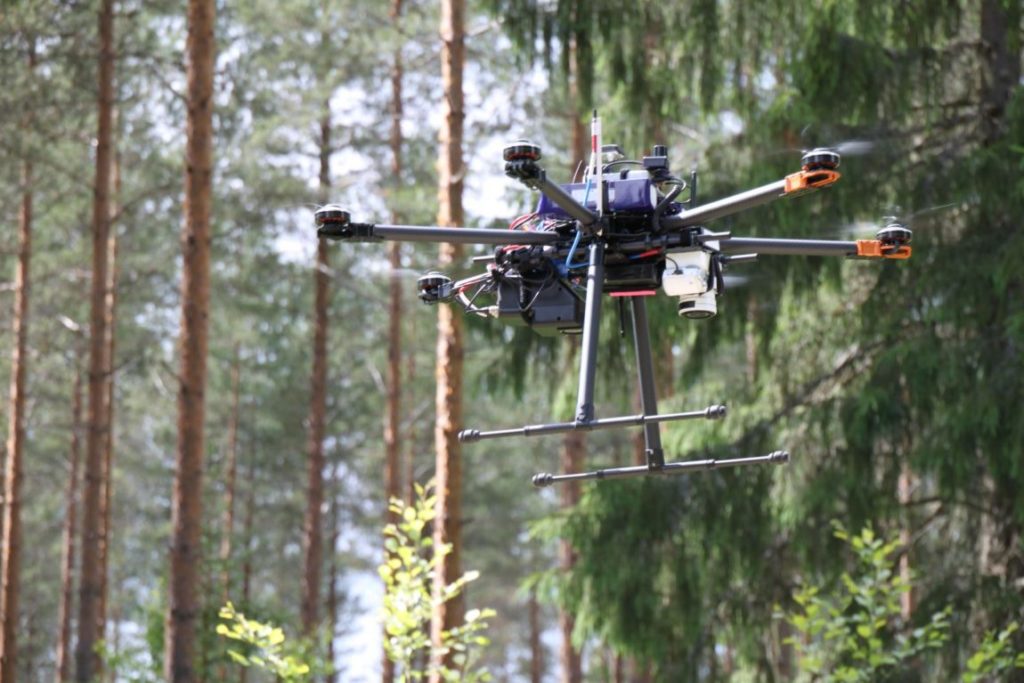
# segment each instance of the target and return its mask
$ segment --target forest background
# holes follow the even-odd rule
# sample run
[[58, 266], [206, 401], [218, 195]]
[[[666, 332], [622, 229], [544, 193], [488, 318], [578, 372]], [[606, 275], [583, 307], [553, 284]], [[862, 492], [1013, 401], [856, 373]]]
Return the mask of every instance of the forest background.
[[[204, 18], [213, 30], [209, 336], [201, 418], [201, 546], [193, 549], [197, 679], [243, 678], [214, 632], [218, 608], [229, 599], [251, 616], [322, 638], [315, 657], [336, 663], [338, 680], [389, 680], [376, 615], [387, 499], [454, 467], [462, 479], [438, 501], [460, 565], [482, 573], [466, 590], [467, 604], [496, 608], [482, 662], [497, 680], [790, 680], [797, 675], [791, 624], [774, 616], [802, 585], [835, 585], [852, 560], [831, 524], [899, 540], [896, 572], [913, 583], [888, 636], [911, 631], [949, 606], [949, 641], [895, 673], [899, 680], [951, 680], [988, 632], [1024, 618], [1024, 419], [1024, 234], [1024, 102], [1021, 95], [1021, 5], [1013, 0], [808, 1], [633, 3], [521, 0], [475, 2], [255, 0], [220, 4]], [[161, 670], [174, 614], [169, 556], [183, 430], [179, 423], [183, 291], [182, 233], [195, 219], [182, 184], [187, 119], [197, 102], [185, 37], [198, 2], [8, 2], [0, 5], [0, 216], [0, 342], [14, 362], [0, 366], [12, 400], [0, 409], [11, 426], [4, 454], [3, 680], [151, 680]], [[451, 272], [468, 273], [473, 250], [440, 256], [434, 246], [316, 245], [311, 212], [327, 199], [350, 207], [356, 219], [460, 223], [501, 228], [536, 200], [501, 177], [502, 142], [524, 136], [542, 143], [552, 177], [569, 177], [581, 156], [582, 125], [593, 106], [601, 110], [605, 136], [636, 156], [665, 143], [676, 171], [700, 167], [700, 197], [715, 198], [795, 171], [801, 148], [846, 143], [840, 184], [715, 223], [738, 234], [807, 237], [870, 236], [881, 215], [898, 214], [915, 230], [914, 258], [898, 264], [769, 257], [745, 268], [711, 321], [685, 322], [663, 298], [651, 307], [661, 404], [666, 411], [729, 402], [728, 420], [664, 428], [667, 450], [682, 459], [750, 455], [785, 447], [794, 457], [786, 467], [537, 491], [528, 484], [533, 472], [625, 463], [637, 454], [631, 432], [454, 448], [439, 425], [454, 414], [469, 426], [529, 424], [568, 414], [574, 382], [572, 343], [453, 319], [414, 300], [414, 277], [448, 259]], [[602, 334], [598, 411], [608, 415], [635, 411], [630, 342], [610, 319]], [[463, 399], [458, 410], [434, 401], [438, 381]]]

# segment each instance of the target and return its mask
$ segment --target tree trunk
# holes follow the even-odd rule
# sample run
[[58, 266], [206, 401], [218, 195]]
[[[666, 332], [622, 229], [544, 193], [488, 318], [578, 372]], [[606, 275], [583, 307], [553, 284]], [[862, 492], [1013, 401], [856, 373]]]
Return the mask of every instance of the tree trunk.
[[[901, 580], [907, 582], [908, 589], [900, 595], [900, 609], [901, 617], [905, 623], [910, 623], [914, 607], [913, 575], [911, 567], [911, 532], [909, 504], [911, 499], [911, 493], [914, 487], [914, 478], [912, 470], [907, 462], [901, 462], [897, 483], [897, 498], [900, 505], [900, 520], [899, 540], [902, 550], [898, 563], [898, 572]], [[904, 450], [900, 455], [905, 458], [910, 454], [908, 450]]]
[[[12, 356], [9, 425], [4, 485], [2, 552], [0, 559], [0, 617], [2, 624], [0, 636], [0, 683], [14, 683], [16, 675], [16, 656], [19, 609], [18, 605], [19, 591], [21, 537], [21, 523], [20, 519], [22, 468], [25, 434], [24, 428], [27, 354], [28, 311], [33, 201], [32, 187], [33, 173], [31, 161], [24, 160], [21, 169], [21, 204], [19, 218], [19, 248], [16, 274], [13, 325], [14, 346]], [[29, 69], [34, 69], [34, 46], [29, 53]]]
[[746, 379], [752, 389], [757, 380], [758, 372], [757, 340], [755, 332], [758, 319], [758, 300], [756, 294], [750, 293], [748, 296], [744, 337], [746, 365]]
[[[251, 598], [252, 564], [251, 555], [251, 540], [253, 529], [255, 502], [255, 452], [249, 458], [246, 481], [247, 488], [242, 533], [242, 538], [245, 545], [242, 570], [242, 581], [241, 604], [246, 607], [249, 603]], [[248, 668], [239, 666], [239, 683], [246, 683]]]
[[[327, 369], [327, 338], [329, 295], [329, 264], [327, 239], [321, 239], [318, 244], [315, 271], [315, 285], [313, 357], [307, 451], [307, 504], [303, 539], [305, 562], [302, 597], [302, 628], [305, 635], [312, 635], [317, 627], [322, 563], [322, 518], [324, 457], [323, 448], [325, 421]], [[323, 115], [320, 122], [320, 170], [319, 177], [321, 201], [325, 200], [330, 188], [330, 168], [331, 120], [329, 103], [325, 102]]]
[[[226, 452], [224, 468], [224, 503], [220, 543], [218, 555], [221, 569], [220, 583], [221, 587], [221, 604], [226, 604], [231, 598], [231, 560], [233, 544], [236, 482], [237, 478], [237, 445], [240, 397], [240, 354], [238, 341], [234, 343], [231, 371], [231, 387], [232, 403], [228, 422]], [[218, 680], [227, 681], [227, 664], [221, 664], [218, 668]]]
[[78, 369], [75, 377], [72, 400], [72, 423], [68, 465], [68, 479], [65, 491], [66, 515], [63, 536], [61, 591], [58, 620], [58, 639], [56, 651], [56, 683], [63, 683], [71, 678], [71, 615], [73, 607], [73, 594], [75, 555], [75, 531], [77, 520], [77, 507], [80, 449], [79, 433], [81, 428], [81, 370]]
[[631, 680], [634, 683], [651, 683], [652, 677], [651, 665], [649, 661], [632, 660], [632, 673]]
[[[106, 426], [101, 483], [99, 547], [99, 595], [97, 611], [97, 633], [100, 639], [106, 639], [107, 613], [109, 585], [109, 561], [111, 537], [114, 438], [113, 434], [115, 345], [116, 339], [115, 329], [118, 273], [117, 267], [118, 245], [115, 220], [118, 210], [118, 201], [121, 185], [120, 155], [115, 142], [112, 146], [112, 188], [109, 204], [110, 221], [107, 248], [107, 281], [105, 299], [105, 352], [103, 373], [104, 377], [104, 422]], [[103, 661], [99, 660], [97, 672], [102, 674]], [[116, 109], [112, 117], [114, 122], [112, 127], [116, 127], [117, 115]]]
[[[634, 465], [645, 465], [647, 461], [645, 430], [636, 430], [631, 437], [633, 456], [632, 460]], [[639, 386], [637, 386], [634, 393], [633, 402], [634, 412], [638, 414], [643, 413], [642, 403]]]
[[187, 71], [187, 131], [185, 177], [184, 221], [182, 238], [183, 260], [181, 333], [180, 342], [181, 363], [178, 405], [178, 444], [172, 504], [172, 529], [168, 604], [165, 629], [164, 679], [170, 683], [191, 683], [199, 679], [195, 664], [197, 625], [200, 608], [197, 592], [201, 559], [202, 479], [204, 449], [204, 427], [209, 293], [210, 219], [212, 202], [213, 102], [215, 3], [211, 0], [188, 0]]
[[[559, 623], [561, 635], [561, 656], [562, 682], [567, 683], [582, 683], [583, 679], [580, 653], [571, 640], [575, 624], [574, 616], [563, 608], [559, 614]], [[581, 432], [568, 432], [564, 438], [561, 457], [562, 471], [567, 472], [577, 472], [582, 470], [585, 459], [585, 434]], [[571, 481], [561, 485], [560, 492], [561, 506], [563, 510], [569, 510], [578, 503], [580, 496], [579, 482]], [[572, 570], [576, 560], [576, 553], [568, 540], [562, 539], [559, 544], [559, 563], [560, 573], [564, 575]]]
[[[119, 627], [122, 617], [122, 608], [120, 603], [112, 598], [110, 602], [110, 619], [112, 627], [108, 650], [112, 659], [106, 671], [109, 683], [115, 683], [119, 680], [118, 675], [117, 663], [122, 652], [121, 641], [121, 631]], [[111, 585], [115, 590], [123, 584], [123, 571], [113, 571], [112, 576], [112, 581]], [[123, 565], [115, 565], [118, 570], [123, 570]]]
[[98, 86], [98, 124], [92, 222], [93, 238], [93, 265], [90, 306], [89, 368], [88, 405], [82, 522], [82, 563], [79, 592], [78, 642], [76, 649], [76, 681], [87, 683], [97, 676], [100, 663], [95, 647], [100, 636], [97, 630], [101, 587], [100, 549], [102, 528], [103, 466], [107, 430], [106, 417], [106, 301], [109, 222], [109, 196], [111, 176], [111, 144], [112, 134], [114, 49], [113, 34], [113, 0], [102, 0], [99, 15], [100, 48]]
[[590, 140], [584, 125], [583, 116], [583, 107], [578, 82], [578, 62], [576, 42], [575, 38], [571, 38], [569, 56], [568, 95], [570, 105], [571, 127], [570, 173], [575, 174], [581, 163], [585, 167], [588, 161], [590, 146]]
[[[573, 115], [571, 135], [572, 152], [577, 159], [586, 163], [588, 142], [581, 115], [582, 104], [578, 84], [578, 60], [575, 39], [570, 42], [569, 67], [569, 96]], [[573, 615], [562, 608], [559, 612], [559, 626], [561, 634], [561, 658], [562, 681], [566, 683], [582, 683], [582, 673], [580, 653], [573, 645], [572, 638], [575, 622]], [[586, 445], [584, 432], [568, 432], [563, 439], [561, 458], [561, 467], [563, 472], [580, 472], [584, 466]], [[579, 502], [580, 492], [578, 481], [568, 482], [560, 488], [560, 498], [563, 511], [572, 508]], [[563, 539], [559, 544], [559, 566], [562, 573], [570, 572], [575, 563], [576, 553], [568, 541]], [[575, 358], [577, 345], [574, 340], [568, 348], [569, 362], [566, 366], [571, 367]]]
[[[389, 259], [391, 270], [389, 286], [389, 309], [387, 341], [388, 370], [387, 377], [387, 407], [384, 431], [385, 457], [384, 477], [385, 497], [385, 524], [397, 523], [397, 516], [390, 510], [390, 500], [402, 496], [400, 469], [400, 413], [401, 367], [401, 325], [402, 291], [398, 270], [401, 266], [401, 250], [399, 242], [392, 242], [389, 246]], [[402, 50], [400, 46], [394, 50], [391, 77], [391, 114], [390, 145], [392, 158], [391, 173], [395, 188], [400, 188], [403, 166], [401, 125], [403, 110], [402, 96], [403, 76]], [[395, 673], [395, 667], [385, 651], [382, 655], [382, 683], [392, 683]], [[392, 0], [389, 14], [393, 26], [398, 29], [404, 0]], [[399, 211], [392, 208], [392, 220], [395, 224], [400, 222]]]
[[219, 551], [219, 557], [222, 567], [221, 582], [223, 603], [229, 602], [230, 596], [230, 563], [231, 559], [234, 521], [235, 492], [237, 473], [237, 439], [239, 420], [240, 392], [240, 353], [237, 341], [234, 348], [231, 378], [232, 404], [228, 427], [226, 457], [224, 480], [224, 505], [221, 541]]
[[535, 590], [531, 590], [529, 594], [528, 604], [530, 658], [530, 677], [531, 683], [542, 683], [544, 668], [544, 654], [541, 639], [540, 609]]
[[[435, 645], [441, 642], [442, 633], [463, 624], [464, 607], [461, 595], [445, 603], [437, 599], [445, 587], [461, 576], [461, 520], [462, 474], [460, 445], [457, 438], [462, 419], [462, 390], [463, 338], [461, 320], [450, 305], [441, 305], [438, 312], [436, 415], [435, 431], [437, 502], [434, 536], [435, 549], [449, 543], [452, 551], [438, 564], [434, 579], [435, 606], [432, 617], [432, 639]], [[444, 92], [440, 137], [438, 226], [461, 226], [464, 222], [462, 199], [464, 170], [462, 147], [464, 116], [463, 71], [465, 56], [464, 32], [465, 0], [442, 0], [440, 25], [442, 83]], [[440, 265], [444, 267], [456, 263], [462, 253], [458, 245], [443, 244], [440, 249]], [[454, 669], [451, 653], [438, 663]], [[433, 673], [430, 683], [438, 683], [440, 677]]]
[[[408, 424], [406, 436], [407, 441], [405, 471], [405, 501], [406, 505], [412, 505], [415, 499], [416, 476], [415, 472], [417, 441], [417, 420], [411, 414], [408, 419]], [[409, 405], [413, 404], [412, 393], [416, 378], [415, 349], [409, 349], [407, 353], [406, 380], [406, 392]]]
[[981, 77], [981, 109], [979, 118], [984, 145], [990, 145], [1006, 130], [1006, 107], [1013, 89], [1020, 79], [1021, 65], [1019, 50], [1021, 10], [1019, 3], [1008, 3], [1001, 0], [982, 0], [980, 10], [980, 33], [984, 65]]
[[327, 643], [326, 662], [329, 668], [325, 683], [336, 683], [338, 676], [334, 669], [335, 652], [334, 645], [337, 629], [339, 601], [337, 589], [338, 573], [337, 553], [336, 549], [340, 534], [338, 517], [339, 513], [338, 499], [340, 494], [337, 474], [334, 475], [335, 485], [331, 501], [329, 513], [330, 517], [329, 522], [329, 571], [327, 593], [327, 617], [329, 625]]

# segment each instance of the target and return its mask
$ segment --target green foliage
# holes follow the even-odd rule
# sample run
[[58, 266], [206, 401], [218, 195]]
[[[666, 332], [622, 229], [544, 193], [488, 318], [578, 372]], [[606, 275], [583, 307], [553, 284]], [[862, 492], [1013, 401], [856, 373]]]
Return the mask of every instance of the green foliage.
[[152, 658], [149, 649], [142, 647], [136, 647], [124, 648], [118, 651], [113, 650], [106, 641], [100, 641], [97, 646], [100, 657], [106, 669], [117, 672], [117, 680], [127, 683], [159, 683], [162, 679], [162, 661]]
[[927, 650], [940, 648], [948, 639], [950, 608], [933, 614], [928, 622], [906, 633], [906, 625], [900, 622], [900, 597], [911, 590], [910, 583], [893, 570], [893, 556], [899, 548], [898, 540], [887, 542], [868, 528], [853, 536], [837, 524], [834, 536], [849, 543], [855, 554], [856, 568], [853, 573], [842, 573], [840, 589], [825, 594], [819, 586], [807, 586], [797, 591], [794, 597], [799, 609], [785, 617], [797, 634], [786, 641], [796, 650], [802, 673], [814, 680], [841, 683], [850, 683], [883, 680], [892, 672]]
[[[848, 544], [854, 555], [855, 570], [841, 575], [840, 586], [830, 592], [816, 585], [802, 587], [793, 596], [798, 608], [790, 613], [777, 615], [790, 623], [796, 633], [785, 642], [792, 645], [798, 657], [802, 680], [842, 683], [896, 680], [900, 671], [915, 663], [924, 652], [941, 649], [949, 640], [951, 608], [947, 607], [934, 613], [918, 626], [901, 621], [900, 597], [911, 590], [912, 584], [894, 570], [895, 558], [900, 549], [899, 543], [878, 537], [869, 527], [853, 536], [836, 522], [834, 536]], [[962, 680], [966, 683], [975, 683], [990, 675], [1005, 672], [1014, 667], [1024, 667], [1024, 653], [1013, 654], [1011, 637], [1019, 628], [1017, 622], [1012, 622], [997, 634], [993, 631], [987, 633], [977, 652], [968, 659]]]
[[[995, 1], [874, 3], [840, 0], [818, 3], [639, 3], [627, 14], [604, 2], [492, 0], [530, 50], [540, 35], [565, 48], [574, 37], [583, 56], [594, 55], [579, 78], [591, 79], [608, 135], [650, 144], [661, 111], [675, 169], [701, 164], [701, 202], [771, 181], [790, 171], [803, 148], [855, 140], [868, 142], [864, 156], [843, 155], [843, 180], [832, 189], [716, 221], [715, 229], [774, 237], [869, 238], [880, 215], [900, 212], [915, 231], [914, 258], [901, 264], [805, 258], [764, 258], [743, 269], [752, 284], [728, 289], [715, 319], [700, 326], [655, 318], [654, 331], [670, 333], [686, 391], [661, 401], [663, 411], [728, 400], [731, 415], [720, 423], [665, 425], [665, 451], [681, 459], [788, 448], [794, 460], [775, 472], [712, 473], [681, 482], [624, 483], [592, 489], [557, 534], [571, 538], [580, 560], [563, 582], [561, 604], [576, 612], [577, 637], [599, 639], [627, 656], [656, 658], [661, 678], [689, 679], [714, 668], [722, 645], [762, 674], [773, 667], [778, 634], [763, 634], [765, 608], [787, 598], [792, 574], [833, 575], [840, 571], [828, 520], [839, 517], [853, 528], [899, 524], [915, 533], [914, 567], [926, 571], [916, 588], [921, 604], [957, 605], [936, 677], [953, 672], [983, 632], [1021, 613], [1019, 534], [1024, 525], [1022, 388], [1022, 254], [1024, 92], [1013, 79], [1003, 105], [991, 108], [984, 84], [996, 82], [1000, 56], [974, 51], [980, 21], [993, 31], [992, 12], [1005, 11], [1006, 59], [1020, 62], [1020, 4]], [[913, 481], [913, 500], [901, 505], [895, 491], [905, 469]], [[702, 122], [693, 143], [680, 141], [693, 121]], [[659, 29], [673, 26], [671, 42]]]
[[[385, 527], [387, 559], [378, 569], [386, 587], [383, 602], [383, 618], [386, 637], [384, 644], [387, 657], [399, 666], [399, 683], [423, 680], [436, 671], [444, 681], [487, 681], [491, 678], [486, 670], [476, 668], [476, 651], [489, 643], [485, 635], [487, 620], [496, 614], [490, 609], [475, 609], [465, 612], [465, 624], [442, 633], [441, 644], [432, 644], [430, 634], [431, 613], [436, 607], [457, 597], [469, 582], [479, 577], [477, 572], [469, 572], [445, 587], [437, 597], [432, 591], [433, 572], [451, 551], [450, 543], [435, 549], [429, 533], [429, 525], [434, 520], [436, 497], [430, 493], [431, 487], [416, 485], [417, 499], [411, 506], [398, 499], [392, 499], [390, 507], [400, 521]], [[457, 668], [451, 669], [440, 663], [450, 652]], [[428, 668], [424, 671], [417, 666], [423, 654]]]
[[223, 622], [216, 627], [216, 634], [237, 642], [240, 650], [228, 649], [228, 653], [233, 661], [244, 667], [250, 667], [268, 672], [286, 683], [299, 683], [312, 679], [311, 666], [302, 660], [303, 652], [302, 648], [287, 640], [283, 630], [270, 623], [265, 623], [250, 619], [236, 610], [233, 603], [229, 602], [220, 609], [219, 615]]
[[[701, 680], [726, 646], [736, 664], [766, 680], [779, 633], [765, 633], [773, 605], [789, 598], [791, 576], [838, 576], [842, 562], [827, 524], [838, 516], [851, 528], [912, 528], [921, 614], [956, 605], [933, 681], [998, 677], [1024, 640], [1007, 622], [1024, 614], [1019, 540], [1024, 523], [1024, 422], [1019, 415], [1024, 396], [1024, 230], [1024, 99], [1019, 83], [1021, 4], [996, 0], [808, 3], [638, 0], [627, 10], [607, 0], [486, 0], [504, 20], [470, 32], [466, 106], [467, 200], [487, 163], [491, 131], [541, 137], [552, 178], [566, 143], [568, 45], [577, 44], [581, 96], [600, 108], [608, 138], [634, 152], [665, 141], [677, 172], [701, 166], [701, 202], [775, 179], [795, 168], [797, 149], [853, 139], [875, 141], [870, 155], [843, 155], [843, 181], [829, 190], [718, 221], [712, 228], [768, 236], [867, 238], [846, 232], [901, 204], [906, 212], [952, 203], [952, 208], [916, 217], [913, 260], [900, 264], [769, 256], [737, 270], [752, 286], [728, 288], [715, 321], [680, 323], [671, 300], [651, 301], [653, 343], [672, 366], [658, 370], [663, 412], [729, 400], [729, 420], [664, 426], [666, 454], [679, 459], [792, 451], [787, 468], [590, 486], [578, 510], [550, 525], [552, 536], [570, 538], [580, 557], [575, 571], [555, 575], [560, 604], [575, 613], [579, 641], [601, 641], [629, 657], [653, 659], [658, 680]], [[436, 92], [436, 6], [407, 0], [401, 28], [391, 27], [385, 3], [263, 2], [224, 4], [218, 15], [217, 162], [207, 422], [210, 431], [206, 510], [217, 510], [233, 346], [240, 344], [243, 368], [234, 580], [248, 564], [255, 596], [237, 607], [263, 623], [288, 623], [296, 596], [295, 549], [304, 505], [300, 457], [308, 390], [311, 291], [309, 205], [318, 199], [312, 167], [324, 101], [332, 104], [335, 182], [330, 199], [353, 204], [368, 220], [396, 209], [404, 223], [434, 219], [436, 138], [422, 97], [405, 112], [405, 168], [387, 173], [387, 79], [394, 48], [402, 48], [410, 93]], [[166, 568], [167, 490], [174, 449], [179, 279], [185, 23], [180, 3], [128, 1], [119, 5], [116, 34], [123, 186], [120, 194], [115, 487], [111, 543], [111, 666], [122, 680], [161, 680], [164, 603], [146, 604]], [[26, 539], [22, 563], [19, 679], [42, 680], [49, 668], [61, 552], [53, 523], [63, 506], [70, 381], [79, 362], [61, 317], [86, 324], [95, 97], [95, 6], [45, 2], [6, 3], [0, 36], [0, 214], [16, 222], [23, 159], [35, 164], [30, 389], [23, 518]], [[381, 510], [378, 371], [383, 365], [379, 248], [333, 244], [334, 297], [331, 314], [331, 453], [344, 461], [353, 525], [376, 530]], [[553, 491], [523, 495], [524, 472], [557, 467], [557, 441], [524, 451], [521, 441], [492, 442], [467, 481], [464, 548], [483, 578], [471, 584], [480, 601], [500, 608], [485, 657], [496, 662], [524, 649], [526, 617], [507, 589], [525, 569], [551, 566], [549, 547], [512, 541], [538, 512], [558, 505]], [[467, 324], [467, 424], [525, 424], [566, 416], [564, 344], [470, 318]], [[428, 450], [433, 348], [420, 339], [433, 324], [429, 308], [409, 305], [403, 314], [419, 371], [401, 392], [418, 454]], [[618, 377], [632, 354], [606, 310], [599, 388], [628, 403], [633, 393]], [[9, 348], [15, 231], [0, 231], [0, 347]], [[500, 67], [511, 34], [533, 55], [541, 43], [552, 53], [549, 82]], [[229, 660], [215, 631], [218, 603], [200, 614], [200, 667], [206, 679]], [[627, 460], [629, 432], [588, 434], [588, 459], [597, 467]], [[1010, 101], [993, 100], [1004, 41], [1009, 53]], [[436, 248], [426, 244], [403, 257], [412, 271], [435, 266]], [[896, 478], [906, 465], [915, 479], [911, 504], [897, 505]], [[255, 499], [251, 533], [242, 533], [242, 498]], [[513, 402], [493, 389], [511, 385], [525, 398]], [[883, 628], [883, 648], [897, 634], [914, 626]], [[38, 67], [26, 69], [29, 42], [35, 42]], [[995, 7], [1006, 11], [1005, 21], [982, 20]], [[486, 116], [487, 93], [505, 101]], [[1005, 41], [978, 32], [1005, 26]], [[378, 561], [347, 555], [343, 566]]]
[[1024, 668], [1024, 652], [1014, 654], [1012, 650], [1011, 636], [1020, 629], [1017, 622], [1012, 622], [997, 634], [993, 630], [987, 633], [977, 652], [967, 660], [967, 670], [963, 675], [963, 683], [975, 683], [990, 675], [1005, 672], [1013, 668]]

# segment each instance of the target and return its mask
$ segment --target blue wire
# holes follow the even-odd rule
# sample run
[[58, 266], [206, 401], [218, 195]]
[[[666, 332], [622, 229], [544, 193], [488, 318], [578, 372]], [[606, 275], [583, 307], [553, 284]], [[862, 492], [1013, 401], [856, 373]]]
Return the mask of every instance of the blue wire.
[[[574, 240], [566, 259], [565, 265], [566, 269], [570, 269], [584, 267], [589, 267], [589, 260], [581, 263], [573, 263], [573, 257], [578, 247], [581, 237], [582, 230], [577, 230]], [[591, 188], [592, 179], [588, 178], [585, 190], [583, 205], [586, 206]]]

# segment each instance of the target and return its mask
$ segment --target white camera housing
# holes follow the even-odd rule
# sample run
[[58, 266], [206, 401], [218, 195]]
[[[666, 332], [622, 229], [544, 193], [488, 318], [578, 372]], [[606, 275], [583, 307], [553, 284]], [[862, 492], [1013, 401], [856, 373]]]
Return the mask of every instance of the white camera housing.
[[679, 315], [692, 319], [700, 319], [709, 318], [717, 314], [717, 293], [711, 283], [711, 254], [703, 249], [669, 253], [662, 279], [663, 287], [667, 294], [679, 297]]
[[669, 296], [694, 297], [704, 293], [709, 289], [710, 254], [702, 250], [670, 253], [667, 258], [662, 280], [664, 290]]

